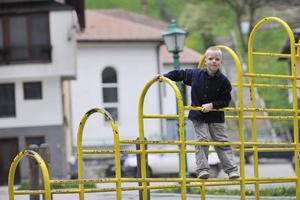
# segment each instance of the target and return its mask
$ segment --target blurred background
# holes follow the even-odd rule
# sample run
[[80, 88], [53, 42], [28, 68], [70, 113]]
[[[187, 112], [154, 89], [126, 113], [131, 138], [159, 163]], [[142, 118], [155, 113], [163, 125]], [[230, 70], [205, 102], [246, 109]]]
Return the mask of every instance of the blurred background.
[[[51, 155], [50, 169], [52, 177], [61, 178], [71, 177], [76, 178], [77, 169], [76, 164], [77, 131], [82, 116], [92, 108], [105, 108], [117, 123], [121, 139], [136, 139], [138, 135], [138, 118], [137, 114], [139, 97], [144, 85], [157, 74], [162, 74], [175, 68], [173, 57], [164, 44], [162, 34], [166, 31], [171, 19], [175, 19], [178, 26], [188, 33], [183, 50], [180, 54], [180, 69], [197, 67], [199, 60], [207, 47], [218, 44], [227, 45], [237, 53], [243, 64], [243, 69], [247, 72], [247, 42], [249, 34], [256, 22], [267, 16], [276, 16], [286, 21], [297, 35], [300, 24], [300, 2], [296, 0], [128, 0], [85, 0], [0, 0], [0, 185], [6, 185], [8, 172], [12, 160], [18, 152], [28, 148], [30, 144], [40, 145], [47, 142]], [[106, 149], [113, 149], [113, 135], [109, 122], [102, 116], [92, 115], [86, 124], [83, 136], [83, 148]], [[150, 88], [146, 98], [144, 112], [148, 114], [176, 114], [175, 96], [170, 88], [162, 84]], [[283, 51], [288, 38], [285, 30], [277, 24], [267, 24], [255, 37], [255, 48], [264, 51], [278, 53]], [[288, 120], [265, 121], [258, 123], [258, 140], [269, 142], [292, 142], [293, 123]], [[177, 140], [177, 121], [173, 119], [164, 120], [158, 119], [145, 122], [145, 133], [148, 140]], [[256, 96], [259, 107], [274, 108], [292, 108], [288, 90], [268, 89], [257, 89]], [[113, 176], [114, 157], [102, 156], [85, 156], [85, 177]], [[289, 75], [289, 61], [262, 57], [256, 59], [254, 72]], [[263, 164], [266, 158], [271, 158], [271, 165], [275, 163], [282, 165], [292, 173], [292, 152], [274, 153], [266, 152], [259, 155]], [[236, 71], [231, 57], [225, 53], [223, 70], [232, 82], [236, 82]], [[28, 179], [28, 162], [24, 159], [17, 170], [15, 178], [16, 185]], [[239, 141], [236, 121], [228, 121], [228, 130], [232, 141]], [[186, 126], [187, 139], [194, 139], [194, 130], [188, 120]], [[250, 122], [245, 121], [245, 135], [247, 140], [251, 140], [251, 129]], [[190, 105], [189, 88], [184, 86], [183, 90], [186, 94], [186, 104]], [[235, 88], [232, 93], [232, 106], [235, 106], [236, 94]], [[252, 155], [246, 154], [246, 161], [251, 167]], [[123, 154], [122, 164], [131, 157]], [[270, 80], [258, 79], [256, 83], [265, 83]], [[275, 80], [280, 84], [288, 84], [285, 80]], [[126, 145], [121, 149], [131, 149], [136, 147]], [[165, 173], [158, 173], [159, 177]]]

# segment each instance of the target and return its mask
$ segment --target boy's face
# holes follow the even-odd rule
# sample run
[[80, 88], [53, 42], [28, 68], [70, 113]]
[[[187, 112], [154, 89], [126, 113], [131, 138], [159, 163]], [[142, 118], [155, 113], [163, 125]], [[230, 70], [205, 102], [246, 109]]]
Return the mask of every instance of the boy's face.
[[206, 53], [205, 64], [207, 67], [209, 73], [213, 74], [217, 72], [220, 68], [222, 63], [222, 54], [218, 51], [209, 51]]

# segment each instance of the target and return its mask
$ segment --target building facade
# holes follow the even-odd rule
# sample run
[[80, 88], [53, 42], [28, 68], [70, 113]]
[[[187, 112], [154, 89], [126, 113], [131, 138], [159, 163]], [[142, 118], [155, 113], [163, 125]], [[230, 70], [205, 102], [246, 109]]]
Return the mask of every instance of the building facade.
[[[18, 152], [28, 148], [29, 144], [37, 144], [48, 143], [51, 154], [51, 163], [50, 172], [53, 177], [62, 177], [66, 176], [67, 162], [67, 157], [71, 152], [71, 137], [66, 134], [68, 128], [66, 108], [64, 90], [67, 81], [76, 77], [76, 45], [75, 34], [78, 23], [77, 15], [73, 7], [53, 0], [2, 0], [0, 3], [0, 167], [0, 184], [6, 184], [8, 172], [12, 159]], [[21, 162], [16, 174], [15, 183], [28, 178], [28, 162], [25, 160]]]
[[[137, 14], [122, 10], [113, 9], [111, 10], [88, 10], [85, 12], [86, 16], [86, 26], [85, 30], [77, 35], [78, 47], [78, 70], [77, 79], [71, 82], [72, 114], [73, 134], [73, 138], [76, 138], [77, 131], [81, 117], [89, 110], [93, 108], [103, 108], [110, 112], [113, 118], [117, 123], [121, 139], [136, 139], [138, 136], [138, 103], [141, 92], [146, 83], [158, 74], [161, 74], [172, 69], [172, 56], [163, 45], [162, 34], [167, 28], [167, 24], [152, 19], [146, 16]], [[171, 112], [176, 113], [176, 107], [175, 98], [170, 89], [160, 84], [156, 84], [151, 87], [146, 96], [145, 101], [144, 112], [148, 114], [159, 114]], [[113, 145], [113, 137], [110, 125], [103, 116], [93, 115], [88, 120], [84, 130], [83, 139], [84, 146], [102, 146]], [[156, 140], [161, 138], [166, 132], [167, 120], [145, 120], [145, 136], [149, 139]], [[181, 63], [183, 63], [183, 67], [194, 67], [201, 55], [187, 48], [181, 55]], [[76, 139], [73, 139], [74, 144], [76, 147]]]

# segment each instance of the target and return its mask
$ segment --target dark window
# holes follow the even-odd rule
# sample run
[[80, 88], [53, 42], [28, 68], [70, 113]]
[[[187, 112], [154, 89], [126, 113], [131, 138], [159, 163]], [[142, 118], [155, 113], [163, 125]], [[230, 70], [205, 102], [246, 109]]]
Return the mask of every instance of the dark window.
[[117, 78], [117, 74], [114, 68], [110, 67], [108, 67], [104, 69], [102, 73], [103, 93], [103, 102], [106, 103], [112, 102], [117, 103], [118, 101], [118, 97]]
[[103, 103], [105, 108], [111, 115], [116, 122], [118, 119], [118, 91], [117, 74], [116, 70], [112, 67], [106, 67], [102, 72], [102, 87]]
[[25, 82], [24, 84], [23, 82], [24, 98], [25, 99], [42, 99], [42, 83], [40, 82]]
[[[118, 121], [118, 108], [114, 107], [105, 107], [104, 109], [108, 112], [109, 112], [114, 121]], [[105, 121], [109, 121], [106, 119], [105, 117]]]
[[15, 117], [16, 113], [15, 112], [15, 91], [14, 84], [10, 83], [8, 84], [0, 84], [0, 117]]
[[0, 17], [0, 63], [5, 64], [25, 62], [32, 61], [50, 61], [51, 57], [51, 51], [49, 33], [49, 19], [47, 13], [36, 13], [34, 14], [15, 15], [9, 16], [4, 16]]
[[103, 87], [103, 102], [117, 102], [118, 100], [118, 92], [117, 87], [107, 88], [109, 87]]
[[45, 138], [42, 136], [39, 137], [26, 137], [26, 148], [27, 148], [32, 144], [34, 144], [38, 146], [39, 148], [41, 144], [45, 143]]
[[117, 75], [115, 69], [111, 67], [108, 67], [104, 69], [102, 73], [103, 84], [104, 83], [116, 83], [117, 81]]

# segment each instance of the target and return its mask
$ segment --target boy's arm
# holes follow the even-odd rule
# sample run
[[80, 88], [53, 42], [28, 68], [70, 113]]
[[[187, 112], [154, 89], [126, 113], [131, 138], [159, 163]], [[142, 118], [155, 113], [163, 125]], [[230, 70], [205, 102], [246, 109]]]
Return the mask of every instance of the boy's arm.
[[231, 99], [231, 93], [230, 95], [232, 88], [230, 83], [229, 81], [225, 84], [224, 85], [223, 89], [222, 87], [222, 92], [220, 93], [219, 98], [215, 101], [212, 102], [213, 109], [217, 109], [221, 108], [228, 107]]
[[184, 70], [174, 70], [169, 72], [165, 74], [162, 75], [174, 81], [182, 81], [187, 85], [191, 85], [191, 83], [193, 71], [192, 69], [188, 69]]

